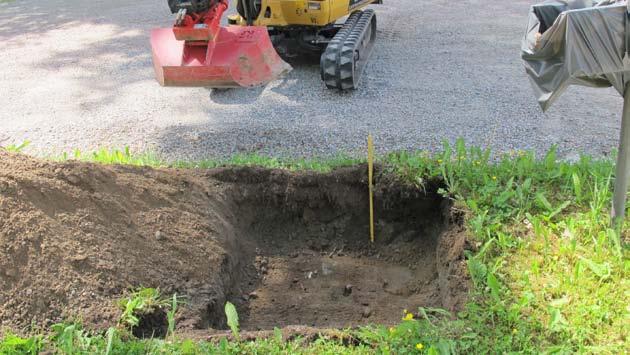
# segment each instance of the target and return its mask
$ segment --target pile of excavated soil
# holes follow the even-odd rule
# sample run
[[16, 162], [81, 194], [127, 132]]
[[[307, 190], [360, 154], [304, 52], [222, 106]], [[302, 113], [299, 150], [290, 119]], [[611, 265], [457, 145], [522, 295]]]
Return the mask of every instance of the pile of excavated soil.
[[[436, 192], [441, 183], [428, 181], [423, 189], [401, 183], [382, 171], [376, 175], [375, 209], [377, 243], [369, 243], [367, 180], [365, 166], [338, 169], [330, 173], [294, 172], [248, 167], [195, 170], [156, 169], [126, 166], [107, 166], [78, 162], [53, 163], [0, 150], [0, 319], [3, 327], [21, 331], [32, 325], [44, 327], [63, 320], [79, 319], [88, 327], [99, 329], [116, 324], [120, 313], [115, 303], [130, 290], [139, 287], [158, 287], [166, 297], [175, 292], [187, 300], [177, 318], [180, 329], [225, 329], [224, 303], [231, 300], [237, 307], [245, 330], [267, 330], [277, 326], [300, 325], [316, 327], [336, 327], [372, 323], [393, 323], [399, 321], [402, 310], [425, 306], [459, 309], [465, 301], [468, 287], [463, 251], [467, 244], [459, 221], [454, 220], [449, 203]], [[145, 329], [145, 334], [159, 334], [161, 329]]]

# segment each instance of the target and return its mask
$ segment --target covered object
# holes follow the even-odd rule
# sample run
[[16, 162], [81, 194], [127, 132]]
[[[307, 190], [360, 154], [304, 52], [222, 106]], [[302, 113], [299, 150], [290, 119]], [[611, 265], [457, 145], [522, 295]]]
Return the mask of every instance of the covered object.
[[625, 200], [630, 174], [630, 93], [626, 89], [630, 80], [630, 61], [628, 57], [630, 33], [628, 4], [624, 1], [612, 0], [593, 1], [589, 0], [553, 0], [532, 6], [529, 15], [527, 30], [522, 42], [522, 58], [536, 97], [543, 110], [547, 110], [570, 85], [582, 85], [594, 87], [606, 87], [613, 86], [625, 99], [614, 196], [612, 217], [622, 217], [625, 209]]
[[627, 12], [626, 2], [617, 2], [610, 0], [594, 3], [588, 0], [558, 1], [555, 0], [532, 6], [529, 16], [527, 31], [522, 43], [522, 57], [536, 96], [544, 111], [565, 91], [568, 86], [573, 84], [600, 87], [614, 86], [622, 96], [630, 69], [630, 61], [624, 59], [626, 52], [626, 31]]

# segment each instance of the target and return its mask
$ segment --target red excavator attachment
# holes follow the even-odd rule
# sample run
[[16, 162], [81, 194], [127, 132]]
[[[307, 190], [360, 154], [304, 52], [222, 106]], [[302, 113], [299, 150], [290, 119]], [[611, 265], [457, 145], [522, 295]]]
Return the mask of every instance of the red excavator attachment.
[[266, 28], [262, 26], [236, 26], [220, 27], [220, 20], [227, 7], [227, 0], [219, 0], [207, 11], [197, 14], [178, 13], [177, 21], [173, 28], [156, 29], [151, 32], [151, 42], [154, 68], [158, 82], [164, 86], [200, 86], [216, 88], [251, 87], [266, 84], [292, 69], [290, 65], [282, 60], [273, 47]]

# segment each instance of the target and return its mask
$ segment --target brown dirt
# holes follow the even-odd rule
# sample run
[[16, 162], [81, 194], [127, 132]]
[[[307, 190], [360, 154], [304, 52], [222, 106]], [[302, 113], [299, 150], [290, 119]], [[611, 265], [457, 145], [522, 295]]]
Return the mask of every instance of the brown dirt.
[[[393, 323], [399, 320], [402, 310], [426, 306], [459, 309], [465, 300], [469, 283], [462, 253], [467, 244], [460, 222], [453, 219], [449, 203], [436, 193], [440, 182], [427, 182], [424, 191], [401, 183], [381, 171], [376, 176], [375, 209], [377, 219], [376, 244], [369, 244], [367, 184], [364, 166], [338, 169], [330, 173], [294, 172], [247, 167], [206, 170], [157, 169], [69, 162], [61, 163], [46, 162], [0, 150], [0, 319], [3, 326], [22, 331], [33, 325], [45, 327], [64, 319], [81, 319], [86, 326], [99, 329], [115, 324], [120, 313], [115, 304], [131, 287], [158, 287], [166, 296], [175, 292], [186, 297], [186, 303], [178, 317], [178, 327], [186, 329], [226, 329], [223, 308], [226, 299], [236, 304], [244, 330], [267, 330], [277, 326], [345, 327], [368, 323]], [[160, 331], [163, 316], [144, 319], [139, 334]]]

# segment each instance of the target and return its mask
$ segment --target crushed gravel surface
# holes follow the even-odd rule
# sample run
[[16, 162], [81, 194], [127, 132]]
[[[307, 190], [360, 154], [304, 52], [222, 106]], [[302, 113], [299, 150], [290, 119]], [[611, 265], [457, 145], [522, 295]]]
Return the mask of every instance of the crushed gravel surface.
[[30, 140], [30, 152], [44, 156], [74, 149], [88, 150], [105, 146], [154, 151], [168, 159], [194, 159], [250, 152], [294, 156], [362, 154], [368, 132], [374, 135], [378, 152], [406, 149], [439, 149], [442, 141], [463, 137], [471, 144], [489, 146], [498, 151], [529, 148], [541, 152], [558, 143], [562, 156], [575, 157], [579, 151], [603, 156], [616, 146], [622, 99], [611, 89], [571, 88], [547, 114], [543, 114], [535, 101], [520, 60], [520, 40], [525, 30], [528, 8], [535, 1], [525, 0], [500, 1], [386, 0], [384, 5], [375, 6], [379, 23], [378, 40], [358, 91], [347, 93], [327, 90], [319, 77], [318, 63], [296, 63], [293, 72], [261, 89], [215, 90], [203, 88], [161, 88], [154, 80], [148, 36], [151, 28], [170, 25], [173, 20], [165, 1], [146, 0], [128, 1], [95, 0], [88, 3], [76, 0], [19, 0], [0, 3], [0, 146]]

